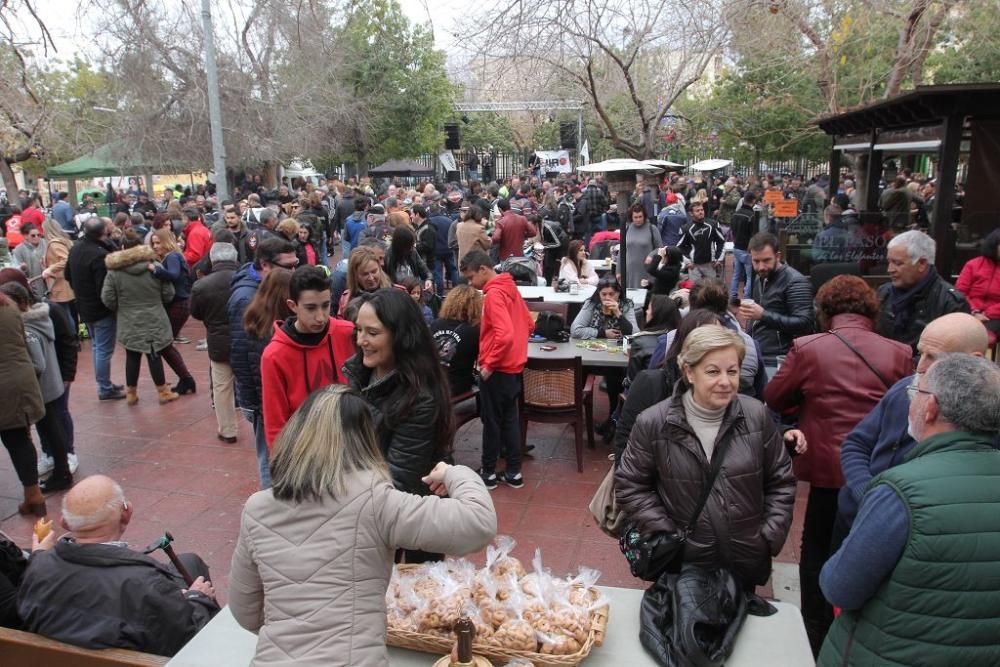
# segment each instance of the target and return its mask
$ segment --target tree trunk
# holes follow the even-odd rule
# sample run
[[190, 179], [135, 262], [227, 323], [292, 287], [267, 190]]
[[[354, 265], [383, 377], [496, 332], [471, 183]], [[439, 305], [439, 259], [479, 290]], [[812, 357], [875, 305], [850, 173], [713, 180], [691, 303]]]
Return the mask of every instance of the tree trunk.
[[262, 181], [266, 187], [277, 189], [278, 185], [278, 177], [277, 162], [270, 160], [264, 162], [262, 169]]
[[0, 157], [0, 175], [7, 192], [7, 198], [9, 202], [16, 202], [17, 193], [19, 188], [11, 164], [6, 157]]

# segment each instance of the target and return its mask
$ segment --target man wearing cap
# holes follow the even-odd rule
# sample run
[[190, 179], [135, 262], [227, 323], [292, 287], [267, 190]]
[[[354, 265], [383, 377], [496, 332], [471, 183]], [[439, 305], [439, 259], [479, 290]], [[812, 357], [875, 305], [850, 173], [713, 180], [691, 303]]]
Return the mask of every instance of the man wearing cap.
[[387, 242], [391, 239], [392, 229], [388, 223], [385, 208], [382, 204], [375, 204], [368, 208], [367, 217], [367, 225], [365, 229], [361, 234], [361, 239], [372, 238]]
[[591, 179], [587, 186], [582, 192], [580, 197], [577, 201], [576, 228], [574, 236], [583, 239], [586, 245], [589, 240], [594, 225], [598, 223], [602, 215], [607, 211], [609, 207], [607, 197], [595, 179]]
[[665, 197], [666, 205], [657, 218], [657, 224], [660, 230], [662, 242], [667, 246], [674, 247], [681, 241], [681, 228], [688, 223], [688, 217], [683, 204], [676, 193], [670, 192]]

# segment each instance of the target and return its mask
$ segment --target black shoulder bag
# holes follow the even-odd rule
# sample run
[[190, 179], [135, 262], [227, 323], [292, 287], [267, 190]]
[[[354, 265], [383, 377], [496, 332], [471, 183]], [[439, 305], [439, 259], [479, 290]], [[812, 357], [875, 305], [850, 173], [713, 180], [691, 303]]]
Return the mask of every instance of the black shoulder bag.
[[683, 528], [674, 533], [659, 531], [647, 534], [641, 534], [635, 524], [626, 527], [619, 539], [619, 546], [629, 563], [632, 575], [647, 581], [656, 581], [666, 570], [679, 571], [684, 546], [689, 534], [693, 530], [713, 488], [733, 436], [734, 425], [723, 439], [713, 457], [709, 474], [695, 510]]
[[879, 379], [887, 389], [891, 387], [892, 383], [888, 382], [884, 375], [867, 360], [867, 358], [848, 341], [835, 330], [830, 330], [829, 333], [835, 336], [849, 348], [858, 358], [862, 360], [865, 364]]

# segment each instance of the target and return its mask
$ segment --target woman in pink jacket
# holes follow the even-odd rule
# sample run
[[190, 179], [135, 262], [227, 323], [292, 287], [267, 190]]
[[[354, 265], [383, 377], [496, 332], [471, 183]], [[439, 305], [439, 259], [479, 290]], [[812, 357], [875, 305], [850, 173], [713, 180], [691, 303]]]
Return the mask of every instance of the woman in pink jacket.
[[258, 635], [254, 665], [388, 666], [385, 599], [397, 547], [463, 556], [484, 547], [496, 533], [496, 514], [489, 494], [478, 474], [468, 468], [440, 463], [423, 479], [432, 495], [416, 496], [394, 488], [376, 437], [371, 410], [362, 395], [342, 385], [330, 385], [313, 393], [290, 419], [275, 442], [270, 465], [272, 488], [251, 495], [245, 506], [230, 575], [229, 606], [238, 624]]
[[984, 238], [980, 256], [968, 261], [964, 266], [955, 287], [965, 295], [972, 308], [972, 314], [982, 321], [989, 331], [993, 341], [1000, 335], [1000, 265], [1000, 229], [996, 229]]

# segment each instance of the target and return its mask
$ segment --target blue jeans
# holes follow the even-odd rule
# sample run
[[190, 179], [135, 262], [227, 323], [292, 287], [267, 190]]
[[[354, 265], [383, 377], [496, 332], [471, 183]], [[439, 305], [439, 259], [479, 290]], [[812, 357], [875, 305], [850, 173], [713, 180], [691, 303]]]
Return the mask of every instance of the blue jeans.
[[456, 266], [454, 254], [450, 252], [446, 255], [438, 255], [434, 272], [435, 283], [438, 294], [444, 294], [444, 282], [446, 279], [451, 281], [453, 285], [457, 285], [460, 277]]
[[736, 298], [738, 294], [739, 283], [742, 278], [745, 282], [743, 298], [751, 299], [752, 287], [752, 268], [750, 254], [746, 251], [738, 249], [733, 249], [733, 256], [734, 260], [733, 265], [734, 269], [730, 292], [730, 298]]
[[114, 315], [110, 315], [100, 320], [86, 324], [92, 343], [92, 352], [95, 377], [98, 387], [98, 392], [101, 396], [113, 393], [114, 389], [111, 379], [111, 359], [114, 351], [116, 334], [116, 321]]
[[258, 462], [261, 490], [263, 490], [271, 487], [271, 478], [269, 466], [269, 453], [266, 441], [264, 426], [263, 422], [262, 411], [256, 411], [244, 410], [244, 415], [252, 425], [254, 433], [255, 445]]

